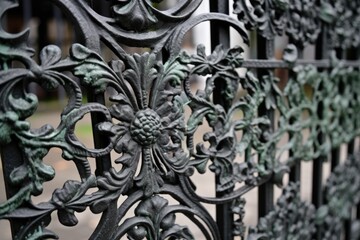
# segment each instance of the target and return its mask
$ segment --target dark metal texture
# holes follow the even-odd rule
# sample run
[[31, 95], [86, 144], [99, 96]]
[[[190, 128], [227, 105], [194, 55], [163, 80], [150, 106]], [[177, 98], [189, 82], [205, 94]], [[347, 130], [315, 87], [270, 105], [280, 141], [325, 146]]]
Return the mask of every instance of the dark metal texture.
[[[29, 30], [10, 34], [0, 24], [0, 149], [7, 199], [0, 204], [0, 220], [10, 220], [13, 239], [56, 239], [58, 235], [49, 228], [52, 213], [56, 212], [61, 224], [72, 227], [79, 223], [76, 214], [88, 208], [95, 214], [103, 214], [100, 222], [91, 234], [91, 239], [209, 239], [228, 240], [237, 237], [250, 240], [283, 239], [360, 239], [360, 223], [352, 213], [360, 201], [360, 155], [357, 144], [360, 131], [360, 61], [358, 51], [360, 40], [360, 2], [351, 0], [258, 0], [210, 1], [209, 13], [192, 15], [205, 0], [178, 0], [169, 9], [163, 10], [157, 6], [167, 0], [113, 0], [106, 3], [112, 16], [101, 16], [93, 0], [44, 0], [59, 9], [73, 25], [79, 40], [65, 54], [57, 45], [46, 45], [34, 56], [35, 50], [27, 46]], [[28, 91], [28, 85], [34, 81], [47, 91], [63, 88], [70, 100], [63, 110], [57, 126], [45, 124], [39, 129], [31, 128], [28, 119], [35, 114], [39, 103], [38, 96]], [[72, 161], [75, 165], [81, 180], [68, 179], [62, 187], [55, 190], [47, 202], [34, 203], [31, 197], [43, 194], [44, 183], [54, 179], [57, 170], [43, 161], [53, 147], [62, 150], [62, 161]], [[190, 54], [182, 49], [182, 40], [192, 28], [205, 21], [210, 21], [212, 53], [208, 56], [203, 45], [197, 46], [196, 53]], [[75, 135], [75, 125], [87, 114], [91, 114], [95, 149], [89, 149]], [[244, 196], [253, 189], [258, 190], [258, 225], [247, 227], [244, 221], [247, 206]], [[214, 196], [203, 196], [196, 190], [200, 183], [194, 180], [195, 173], [212, 173], [216, 188]], [[306, 201], [301, 194], [304, 161], [312, 162], [313, 170], [304, 174], [312, 179], [312, 202]], [[0, 18], [19, 5], [17, 0], [0, 0]], [[289, 43], [278, 58], [274, 44], [279, 36], [287, 36]], [[229, 26], [240, 35], [242, 45], [231, 47]], [[190, 80], [200, 76], [207, 78], [204, 89], [194, 89]], [[331, 156], [331, 175], [323, 183], [323, 163]], [[314, 44], [316, 53], [314, 59], [304, 59], [304, 49]], [[103, 45], [113, 52], [112, 61], [106, 61], [100, 52]], [[248, 59], [244, 52], [247, 46], [257, 51], [256, 59]], [[125, 47], [142, 47], [144, 53], [128, 53]], [[216, 216], [212, 215], [204, 204], [216, 205]], [[281, 197], [274, 199], [274, 188], [282, 189]], [[205, 123], [210, 127], [204, 133], [199, 126]], [[256, 31], [256, 39], [249, 39], [250, 31]], [[347, 146], [347, 154], [341, 155], [342, 146]], [[229, 13], [231, 3], [237, 18]], [[111, 159], [111, 152], [116, 152], [119, 158]], [[186, 223], [178, 221], [180, 215], [187, 219]], [[96, 169], [92, 168], [90, 161], [96, 161]], [[192, 228], [197, 229], [201, 236], [195, 235]], [[240, 68], [246, 70], [244, 74], [239, 73]]]

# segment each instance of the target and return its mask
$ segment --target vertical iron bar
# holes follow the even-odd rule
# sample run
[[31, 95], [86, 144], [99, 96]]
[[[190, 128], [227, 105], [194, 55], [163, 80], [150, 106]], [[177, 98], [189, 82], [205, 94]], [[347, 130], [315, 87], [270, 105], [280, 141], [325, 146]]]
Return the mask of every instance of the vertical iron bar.
[[[332, 149], [331, 154], [331, 171], [333, 172], [336, 167], [340, 162], [341, 154], [341, 145], [337, 147]], [[336, 51], [338, 55], [339, 58], [344, 59], [346, 58], [346, 51], [341, 49], [336, 49]], [[342, 86], [338, 86], [339, 88]], [[340, 88], [340, 92], [342, 92], [341, 90]]]
[[313, 169], [312, 196], [312, 204], [313, 202], [314, 206], [319, 207], [322, 205], [323, 201], [323, 193], [322, 186], [323, 170], [322, 172], [323, 162], [324, 161], [323, 157], [319, 157], [319, 158], [314, 160], [313, 163]]
[[348, 157], [354, 154], [355, 150], [355, 139], [354, 139], [349, 142], [351, 143], [348, 143], [347, 148]]
[[[341, 156], [341, 145], [336, 147], [331, 150], [331, 171], [332, 173], [339, 164], [340, 164]], [[343, 224], [341, 233], [339, 233], [339, 237], [343, 236], [345, 238], [343, 239], [348, 239], [350, 233], [347, 233], [347, 225], [346, 221], [343, 221]], [[346, 59], [346, 51], [342, 50], [344, 49], [337, 48], [336, 51], [337, 57], [341, 59]], [[338, 87], [340, 87], [339, 84]]]
[[[352, 223], [354, 219], [355, 221], [355, 215], [354, 217], [353, 210], [355, 208], [351, 208], [350, 211], [350, 219], [345, 220], [344, 224], [345, 236], [345, 240], [348, 240], [352, 239]], [[346, 158], [347, 158], [351, 157], [354, 154], [355, 150], [355, 139], [352, 139], [347, 145], [347, 154]], [[346, 59], [355, 60], [357, 59], [358, 55], [356, 49], [348, 49], [350, 50], [346, 51]]]
[[[232, 231], [233, 225], [233, 214], [231, 210], [231, 203], [224, 203], [216, 206], [216, 221], [219, 229], [220, 235], [221, 240], [228, 240], [233, 239]], [[218, 22], [210, 22], [211, 42], [211, 48], [214, 49], [217, 45], [222, 44], [224, 48], [230, 48], [229, 27], [222, 24]], [[210, 3], [210, 12], [216, 12], [225, 14], [229, 14], [229, 2], [222, 0], [211, 0]], [[222, 91], [214, 91], [213, 95], [215, 104], [220, 104], [227, 108], [224, 104], [224, 100], [221, 94]], [[215, 88], [220, 89], [225, 87], [224, 82], [215, 82]], [[229, 192], [220, 192], [216, 191], [216, 197], [220, 197]], [[219, 178], [215, 177], [216, 185], [219, 183]]]
[[[326, 161], [326, 156], [321, 156], [313, 160], [312, 185], [312, 202], [317, 209], [322, 205], [324, 200], [323, 191], [322, 181], [323, 175], [323, 162]], [[327, 30], [326, 26], [322, 25], [320, 34], [316, 42], [315, 59], [324, 59], [328, 58]], [[321, 127], [317, 127], [317, 140], [320, 146], [325, 142], [324, 135], [321, 131]], [[321, 101], [317, 107], [317, 115], [320, 119], [324, 119], [324, 106]], [[316, 233], [313, 235], [313, 239], [321, 240], [323, 228], [318, 228]], [[320, 6], [322, 1], [321, 0], [317, 0], [317, 5]]]
[[32, 10], [31, 5], [32, 7], [32, 2], [30, 1], [24, 1], [22, 2], [23, 6], [23, 15], [24, 23], [25, 25], [30, 23], [30, 22], [32, 15]]
[[[355, 51], [351, 51], [350, 55], [351, 59], [358, 60], [360, 56], [360, 48], [358, 47], [353, 50]], [[356, 207], [356, 216], [353, 216], [358, 220], [360, 220], [360, 203], [358, 203]], [[359, 153], [360, 149], [359, 146], [360, 142], [358, 143], [357, 144], [356, 150], [357, 149], [356, 153]], [[359, 139], [358, 137], [354, 139], [354, 149], [353, 154], [355, 151], [355, 147], [356, 139], [360, 140]], [[356, 69], [359, 70], [359, 69], [360, 68]]]
[[[4, 146], [0, 148], [0, 150], [3, 172], [6, 194], [7, 199], [8, 199], [15, 195], [20, 189], [20, 188], [11, 184], [10, 179], [10, 175], [13, 170], [23, 164], [22, 155], [21, 151], [17, 145], [17, 143], [13, 141], [13, 142]], [[9, 219], [13, 239], [15, 239], [16, 234], [20, 231], [21, 227], [25, 225], [26, 220], [21, 219], [17, 219], [13, 221]]]
[[[213, 50], [218, 44], [222, 44], [224, 48], [229, 48], [230, 46], [230, 32], [229, 27], [224, 25], [224, 23], [214, 21], [210, 23], [211, 41], [211, 46]], [[211, 0], [210, 3], [210, 12], [216, 12], [225, 14], [229, 14], [229, 2], [224, 0]]]
[[296, 162], [290, 169], [289, 180], [292, 182], [297, 182], [299, 181], [300, 183], [301, 175], [301, 164], [300, 160]]
[[39, 23], [37, 31], [38, 41], [38, 49], [42, 49], [44, 47], [49, 44], [49, 36], [48, 25], [50, 18], [51, 17], [53, 13], [51, 5], [49, 2], [44, 2], [44, 3], [38, 6], [39, 7], [38, 12], [39, 16]]
[[[2, 165], [2, 169], [3, 175], [6, 194], [6, 198], [8, 199], [15, 195], [20, 190], [19, 186], [15, 186], [11, 184], [10, 175], [13, 170], [23, 164], [23, 158], [21, 149], [18, 146], [17, 141], [12, 140], [12, 142], [3, 146], [0, 145], [0, 152]], [[18, 233], [21, 228], [26, 222], [26, 220], [21, 219], [17, 219], [13, 221], [9, 219], [11, 230], [12, 238], [15, 239], [16, 233]], [[0, 71], [7, 69], [11, 63], [0, 59]]]
[[[273, 209], [274, 201], [274, 191], [272, 182], [267, 182], [258, 187], [258, 218], [263, 217], [269, 212]], [[269, 52], [273, 53], [273, 40], [268, 40], [263, 37], [259, 34], [257, 34], [257, 44], [256, 42], [257, 50], [257, 59], [268, 59], [274, 57], [266, 54]], [[274, 123], [275, 117], [274, 110], [270, 109], [266, 109], [265, 102], [259, 106], [259, 116], [266, 116], [270, 119], [271, 123], [271, 130], [274, 131]], [[258, 69], [257, 73], [259, 79], [268, 74], [268, 72], [262, 69]]]
[[[349, 240], [352, 239], [352, 233], [351, 229], [352, 227], [352, 223], [354, 219], [353, 212], [353, 208], [350, 208], [350, 218], [345, 220], [344, 223], [344, 227], [345, 237], [344, 235], [345, 240]], [[355, 147], [355, 141], [353, 138], [347, 145], [347, 158], [351, 157], [354, 153]]]
[[[109, 144], [109, 140], [106, 136], [102, 136], [100, 132], [97, 129], [97, 124], [106, 121], [105, 116], [99, 113], [95, 112], [91, 112], [91, 121], [93, 133], [94, 148], [105, 148]], [[108, 170], [112, 167], [111, 162], [111, 158], [110, 154], [106, 154], [106, 155], [96, 158], [96, 167], [95, 174], [98, 176], [103, 174], [103, 172]], [[100, 104], [105, 105], [105, 98], [104, 94], [95, 94], [93, 89], [89, 88], [87, 91], [87, 102], [95, 102]], [[101, 55], [101, 50], [100, 43], [97, 44], [96, 41], [92, 41], [91, 39], [83, 39], [83, 36], [78, 36], [81, 40], [86, 42], [85, 46], [86, 45], [92, 45], [90, 46], [86, 46], [97, 52]], [[88, 1], [90, 6], [93, 7], [93, 1], [92, 0]]]
[[[331, 172], [334, 172], [335, 168], [339, 165], [340, 161], [341, 154], [340, 147], [341, 146], [334, 148], [331, 151]], [[344, 231], [344, 224], [343, 224], [342, 229], [340, 233], [338, 233], [338, 237], [345, 236]], [[344, 223], [346, 222], [342, 222]]]
[[351, 235], [352, 221], [352, 208], [349, 210], [351, 211], [350, 215], [350, 219], [345, 220], [344, 225], [344, 232], [345, 232], [344, 236], [344, 240], [349, 240], [353, 239], [351, 237], [352, 233]]
[[340, 147], [337, 147], [331, 150], [331, 171], [333, 172], [336, 167], [340, 162], [340, 157], [341, 153], [340, 151]]
[[[359, 220], [360, 220], [360, 203], [358, 203], [356, 207], [356, 219]], [[357, 142], [356, 146], [357, 144], [356, 150], [356, 154], [358, 154], [360, 150], [360, 146], [359, 146], [360, 144], [359, 137], [357, 137], [358, 142]], [[358, 54], [360, 50], [360, 49], [358, 49]], [[356, 144], [356, 141], [355, 142]]]
[[[95, 112], [91, 112], [91, 121], [93, 133], [94, 147], [97, 148], [104, 148], [109, 144], [109, 140], [107, 137], [102, 135], [97, 129], [97, 124], [106, 121], [105, 117], [104, 116], [100, 114]], [[111, 167], [111, 159], [110, 154], [106, 154], [106, 155], [99, 157], [96, 158], [96, 167], [95, 174], [98, 176], [103, 174], [103, 172], [109, 170]], [[105, 100], [104, 95], [96, 94], [93, 93], [92, 89], [88, 89], [87, 93], [88, 101], [89, 102], [96, 102], [105, 105]]]
[[[289, 176], [289, 180], [292, 182], [300, 182], [300, 188], [301, 186], [301, 160], [303, 159], [295, 159], [295, 162], [293, 166], [291, 166]], [[298, 47], [298, 57], [299, 59], [303, 58], [303, 51], [302, 47], [300, 50]], [[290, 156], [294, 155], [293, 154], [293, 152], [290, 148], [289, 155]], [[290, 119], [290, 124], [293, 124], [293, 119]], [[295, 73], [289, 73], [290, 77]], [[290, 133], [289, 135], [290, 139], [292, 137]], [[294, 75], [293, 77], [295, 77]]]

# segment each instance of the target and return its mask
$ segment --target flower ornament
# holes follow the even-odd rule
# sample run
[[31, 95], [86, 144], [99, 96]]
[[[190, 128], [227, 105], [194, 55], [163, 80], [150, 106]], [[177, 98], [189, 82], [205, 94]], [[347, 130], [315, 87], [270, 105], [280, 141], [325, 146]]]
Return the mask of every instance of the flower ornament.
[[130, 134], [135, 141], [144, 146], [148, 146], [155, 143], [161, 132], [160, 133], [161, 124], [160, 120], [161, 121], [159, 116], [154, 110], [147, 108], [136, 113], [135, 117], [131, 124], [130, 129]]
[[[182, 108], [185, 99], [181, 94], [181, 78], [186, 77], [186, 68], [175, 61], [163, 65], [157, 62], [153, 54], [146, 53], [142, 55], [127, 56], [126, 61], [113, 63], [113, 69], [123, 69], [117, 74], [121, 80], [118, 84], [118, 92], [109, 99], [114, 103], [109, 109], [112, 118], [116, 120], [118, 124], [106, 123], [100, 125], [101, 130], [110, 131], [113, 135], [114, 151], [123, 155], [114, 162], [123, 164], [123, 169], [118, 172], [114, 171], [106, 175], [107, 181], [100, 181], [106, 189], [110, 185], [114, 179], [119, 179], [123, 186], [131, 187], [131, 180], [135, 177], [135, 183], [138, 187], [142, 187], [147, 197], [158, 191], [164, 183], [163, 177], [169, 177], [176, 173], [184, 173], [188, 169], [186, 166], [189, 158], [181, 146], [185, 131], [184, 113]], [[142, 166], [138, 176], [134, 177], [138, 164]]]

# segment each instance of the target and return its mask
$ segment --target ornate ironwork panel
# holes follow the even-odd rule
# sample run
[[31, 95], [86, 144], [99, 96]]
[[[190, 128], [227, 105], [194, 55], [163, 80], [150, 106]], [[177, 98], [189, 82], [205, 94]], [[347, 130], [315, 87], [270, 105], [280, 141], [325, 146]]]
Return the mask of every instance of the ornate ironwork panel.
[[[55, 45], [47, 45], [38, 50], [28, 47], [29, 29], [13, 33], [0, 24], [0, 139], [1, 157], [7, 200], [0, 203], [0, 220], [10, 222], [13, 239], [57, 239], [57, 233], [47, 226], [56, 218], [62, 225], [72, 227], [79, 223], [77, 213], [90, 209], [93, 215], [101, 215], [100, 221], [89, 235], [91, 239], [249, 239], [360, 239], [360, 230], [358, 205], [360, 200], [360, 154], [358, 149], [360, 129], [360, 75], [359, 70], [360, 2], [352, 0], [232, 0], [180, 0], [176, 1], [156, 0], [113, 0], [105, 2], [82, 0], [52, 0], [34, 4], [49, 3], [59, 8], [71, 23], [78, 37], [66, 51]], [[58, 117], [59, 125], [42, 124], [40, 128], [31, 127], [28, 119], [37, 113], [39, 94], [28, 89], [33, 82], [47, 92], [63, 88], [69, 100]], [[69, 179], [44, 202], [35, 202], [33, 197], [42, 195], [44, 184], [53, 180], [58, 171], [43, 159], [54, 149], [61, 150], [61, 161], [73, 162], [79, 175], [79, 179]], [[187, 33], [202, 22], [211, 22], [211, 54], [201, 43], [192, 54], [183, 49], [182, 43]], [[75, 129], [80, 120], [91, 113], [94, 148], [87, 147], [76, 134]], [[196, 175], [210, 173], [215, 189], [212, 196], [202, 194], [196, 189], [207, 186], [197, 180]], [[17, 0], [0, 0], [0, 16], [5, 19], [9, 11], [19, 8]], [[245, 198], [251, 190], [258, 191], [256, 211], [249, 208]], [[305, 177], [312, 180], [311, 199], [303, 199], [300, 189], [308, 188], [301, 180]], [[236, 46], [230, 45], [230, 26], [241, 37]], [[209, 12], [198, 15], [193, 14], [205, 2], [210, 2]], [[287, 45], [280, 54], [274, 47], [281, 37], [287, 41]], [[247, 215], [258, 217], [258, 224], [248, 226], [244, 220]], [[332, 165], [329, 177], [323, 182], [324, 164]], [[204, 87], [193, 86], [193, 78], [205, 79]], [[111, 59], [106, 59], [102, 52], [103, 47], [112, 52]], [[304, 163], [313, 165], [309, 173], [300, 170]], [[106, 15], [96, 8], [99, 4], [108, 7]], [[128, 47], [143, 48], [139, 53], [131, 53]], [[312, 59], [303, 58], [306, 51], [314, 52]], [[283, 192], [275, 198], [274, 188]], [[249, 48], [257, 53], [250, 56]], [[164, 10], [160, 4], [171, 6]], [[209, 208], [215, 206], [215, 215]]]

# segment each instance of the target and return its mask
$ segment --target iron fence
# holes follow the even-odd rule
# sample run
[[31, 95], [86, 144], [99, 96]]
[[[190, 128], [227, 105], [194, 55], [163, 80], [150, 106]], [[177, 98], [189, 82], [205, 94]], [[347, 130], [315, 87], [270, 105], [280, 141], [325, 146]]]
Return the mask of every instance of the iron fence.
[[[13, 239], [57, 239], [56, 233], [47, 228], [55, 211], [61, 224], [72, 227], [78, 223], [77, 213], [89, 208], [93, 214], [101, 214], [101, 220], [91, 234], [91, 239], [243, 239], [359, 239], [360, 157], [358, 150], [360, 127], [360, 77], [359, 72], [360, 2], [348, 0], [265, 0], [261, 1], [237, 0], [231, 2], [218, 0], [210, 1], [209, 13], [193, 16], [194, 11], [202, 4], [203, 0], [179, 0], [165, 10], [157, 5], [167, 1], [143, 0], [110, 1], [111, 14], [103, 16], [91, 0], [51, 0], [73, 24], [79, 37], [66, 54], [57, 45], [46, 45], [38, 53], [39, 61], [34, 60], [34, 49], [27, 46], [29, 32], [9, 33], [0, 25], [0, 135], [1, 157], [7, 200], [0, 204], [0, 219], [10, 220]], [[69, 100], [59, 116], [60, 123], [56, 126], [45, 124], [37, 130], [31, 127], [27, 119], [35, 114], [38, 106], [38, 96], [27, 89], [33, 81], [47, 91], [63, 88]], [[80, 180], [68, 179], [61, 188], [56, 189], [48, 201], [35, 203], [32, 198], [42, 194], [44, 183], [52, 180], [56, 173], [43, 159], [54, 148], [62, 150], [62, 158], [56, 161], [69, 161], [75, 164]], [[193, 55], [184, 51], [181, 44], [187, 32], [202, 22], [211, 22], [211, 54], [207, 54], [204, 45], [199, 45]], [[87, 148], [75, 133], [76, 124], [87, 114], [91, 114], [95, 149]], [[245, 196], [252, 190], [258, 191], [258, 225], [246, 226], [244, 217], [255, 213], [246, 210]], [[197, 186], [205, 187], [193, 177], [197, 174], [211, 173], [216, 187], [214, 196], [204, 196], [197, 191]], [[17, 7], [17, 0], [0, 0], [0, 16], [4, 17], [10, 9]], [[302, 198], [303, 175], [311, 179], [311, 201]], [[280, 59], [277, 55], [274, 46], [280, 36], [289, 40]], [[240, 46], [230, 46], [230, 26], [242, 37]], [[189, 80], [194, 76], [206, 78], [205, 87], [196, 89]], [[115, 55], [109, 63], [101, 56], [101, 46], [106, 46]], [[245, 57], [246, 44], [258, 52], [254, 58]], [[314, 50], [314, 59], [305, 59], [302, 53], [309, 47]], [[142, 53], [128, 53], [124, 46], [144, 48]], [[324, 182], [324, 165], [330, 161], [331, 172]], [[312, 163], [312, 172], [303, 173], [301, 166]], [[215, 217], [209, 212], [208, 205], [216, 206]], [[283, 192], [275, 198], [274, 188]], [[236, 17], [229, 12], [231, 3]], [[110, 95], [105, 94], [108, 88], [112, 88]], [[177, 220], [182, 217], [186, 219], [185, 223]], [[111, 157], [113, 152], [118, 154], [117, 158]], [[96, 168], [92, 167], [91, 161], [96, 162]], [[203, 131], [202, 124], [209, 126]]]

